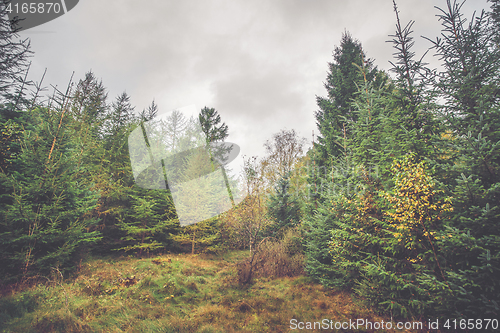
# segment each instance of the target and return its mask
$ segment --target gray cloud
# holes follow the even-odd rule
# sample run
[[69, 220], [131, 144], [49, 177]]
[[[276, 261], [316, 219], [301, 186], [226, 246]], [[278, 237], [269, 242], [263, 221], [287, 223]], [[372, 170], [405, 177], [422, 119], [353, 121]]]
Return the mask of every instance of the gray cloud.
[[[365, 50], [380, 68], [388, 69], [393, 50], [390, 44], [385, 42], [394, 31], [395, 19], [391, 0], [315, 1], [296, 0], [256, 1], [178, 1], [86, 0], [62, 17], [39, 27], [38, 31], [55, 31], [51, 34], [37, 33], [37, 28], [23, 32], [22, 36], [31, 38], [35, 56], [33, 60], [31, 79], [38, 80], [44, 68], [48, 68], [46, 83], [65, 85], [74, 70], [76, 79], [82, 78], [87, 70], [92, 69], [108, 88], [111, 99], [126, 89], [139, 112], [155, 99], [161, 109], [167, 110], [192, 104], [215, 107], [229, 126], [231, 140], [240, 145], [244, 154], [263, 156], [263, 142], [281, 128], [295, 129], [310, 140], [312, 130], [316, 130], [314, 116], [316, 95], [326, 95], [323, 85], [333, 49], [338, 43], [345, 28], [361, 41]], [[435, 16], [438, 12], [433, 6], [445, 6], [445, 1], [427, 0], [399, 0], [402, 21], [415, 20], [415, 52], [421, 55], [429, 45], [420, 35], [434, 37], [439, 34], [440, 25]], [[469, 17], [474, 8], [487, 8], [486, 0], [474, 0], [466, 3], [465, 8]], [[427, 59], [437, 66], [437, 60], [430, 54]]]

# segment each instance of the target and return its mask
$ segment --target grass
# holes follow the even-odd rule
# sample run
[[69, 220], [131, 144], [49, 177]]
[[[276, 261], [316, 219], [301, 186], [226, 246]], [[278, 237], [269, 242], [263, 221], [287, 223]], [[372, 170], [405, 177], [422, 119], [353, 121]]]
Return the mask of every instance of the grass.
[[128, 257], [118, 258], [92, 259], [82, 265], [75, 277], [63, 281], [55, 273], [49, 283], [41, 284], [5, 295], [0, 300], [0, 327], [2, 332], [195, 332], [203, 333], [229, 332], [290, 332], [290, 320], [294, 318], [300, 321], [319, 321], [325, 318], [338, 321], [360, 318], [373, 321], [387, 320], [364, 306], [349, 294], [343, 291], [325, 289], [304, 276], [289, 278], [258, 278], [249, 286], [243, 287], [238, 284], [236, 263], [249, 253], [234, 251], [219, 257], [200, 255], [166, 255], [154, 258], [142, 259]]

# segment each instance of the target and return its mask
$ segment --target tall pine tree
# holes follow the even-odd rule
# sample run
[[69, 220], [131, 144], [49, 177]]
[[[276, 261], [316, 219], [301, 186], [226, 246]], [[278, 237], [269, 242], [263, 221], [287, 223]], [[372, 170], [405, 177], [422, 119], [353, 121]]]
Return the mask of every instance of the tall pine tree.
[[327, 77], [327, 81], [323, 84], [327, 90], [328, 96], [316, 98], [319, 109], [315, 114], [317, 125], [321, 135], [318, 138], [318, 156], [316, 156], [316, 162], [320, 165], [331, 165], [331, 160], [342, 154], [343, 149], [342, 138], [349, 133], [348, 123], [357, 120], [357, 115], [353, 110], [351, 106], [352, 101], [358, 90], [357, 85], [363, 81], [363, 76], [360, 72], [357, 66], [364, 66], [367, 68], [366, 77], [369, 82], [376, 79], [381, 83], [382, 78], [377, 76], [378, 71], [373, 65], [372, 60], [368, 59], [359, 41], [355, 40], [348, 32], [344, 32], [342, 36], [340, 46], [335, 47], [333, 54], [334, 61], [328, 64], [329, 70]]
[[22, 133], [18, 138], [21, 148], [15, 159], [15, 169], [2, 170], [0, 174], [1, 184], [13, 190], [2, 198], [5, 204], [0, 208], [0, 245], [2, 249], [1, 269], [4, 281], [14, 281], [19, 278], [48, 273], [51, 268], [60, 268], [63, 272], [73, 268], [80, 251], [99, 240], [99, 232], [91, 230], [98, 220], [90, 214], [97, 202], [98, 194], [81, 178], [85, 176], [84, 165], [80, 156], [81, 151], [78, 147], [78, 139], [74, 130], [73, 120], [68, 111], [68, 95], [62, 95], [58, 106], [36, 106], [34, 110], [29, 111], [29, 121], [24, 124]]
[[446, 233], [449, 237], [443, 236], [441, 246], [446, 250], [450, 283], [455, 291], [453, 302], [456, 313], [472, 317], [486, 314], [497, 317], [500, 313], [500, 306], [497, 302], [500, 298], [500, 286], [498, 278], [500, 263], [500, 235], [498, 226], [500, 225], [500, 148], [500, 57], [498, 19], [498, 1], [492, 1], [492, 10], [489, 15], [483, 11], [467, 24], [460, 9], [463, 4], [447, 1], [447, 7], [440, 10], [439, 17], [443, 26], [441, 37], [433, 41], [433, 47], [442, 60], [444, 70], [435, 76], [435, 86], [444, 102], [442, 106], [443, 120], [452, 136], [448, 147], [449, 162], [443, 166], [447, 176], [444, 181], [453, 200], [453, 211], [449, 217], [450, 221]]

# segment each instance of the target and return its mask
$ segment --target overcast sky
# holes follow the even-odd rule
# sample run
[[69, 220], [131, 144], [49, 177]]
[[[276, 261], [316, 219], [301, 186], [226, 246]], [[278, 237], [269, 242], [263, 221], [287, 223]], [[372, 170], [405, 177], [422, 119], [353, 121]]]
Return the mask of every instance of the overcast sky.
[[[347, 30], [362, 43], [364, 50], [380, 69], [389, 69], [393, 50], [391, 44], [385, 42], [394, 31], [395, 17], [391, 0], [275, 0], [205, 0], [201, 1], [145, 0], [81, 0], [77, 6], [65, 15], [50, 22], [20, 33], [21, 37], [30, 38], [34, 54], [30, 78], [39, 81], [45, 67], [48, 71], [44, 83], [64, 88], [74, 71], [76, 82], [91, 69], [108, 90], [110, 101], [126, 90], [138, 112], [146, 108], [154, 98], [162, 112], [193, 104], [199, 109], [205, 106], [216, 108], [229, 128], [229, 141], [240, 145], [242, 154], [264, 156], [263, 142], [281, 129], [294, 129], [310, 142], [313, 129], [317, 134], [314, 116], [316, 95], [325, 96], [326, 91], [323, 85], [334, 47], [338, 45], [343, 31]], [[440, 25], [435, 16], [438, 12], [435, 5], [445, 8], [446, 0], [399, 0], [398, 4], [403, 25], [414, 19], [415, 50], [419, 56], [431, 45], [419, 35], [435, 38], [440, 32]], [[468, 19], [474, 10], [489, 7], [485, 0], [470, 0], [462, 7]], [[430, 53], [426, 58], [428, 62], [438, 65]]]

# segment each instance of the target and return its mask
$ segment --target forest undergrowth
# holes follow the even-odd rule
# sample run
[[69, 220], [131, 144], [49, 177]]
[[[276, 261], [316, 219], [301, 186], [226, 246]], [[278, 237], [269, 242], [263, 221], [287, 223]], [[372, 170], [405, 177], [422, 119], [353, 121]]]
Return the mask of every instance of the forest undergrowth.
[[169, 254], [147, 258], [128, 256], [89, 259], [81, 264], [78, 271], [71, 277], [63, 280], [56, 270], [52, 276], [39, 279], [39, 283], [31, 286], [27, 283], [10, 290], [4, 290], [0, 302], [0, 324], [3, 332], [205, 332], [287, 332], [290, 328], [290, 320], [296, 319], [300, 322], [312, 322], [326, 319], [343, 322], [360, 318], [377, 322], [390, 320], [364, 306], [361, 300], [354, 297], [347, 292], [323, 287], [304, 276], [274, 278], [270, 277], [256, 278], [252, 284], [244, 286], [238, 283], [237, 263], [248, 256], [248, 251], [235, 251], [219, 256], [211, 255]]

